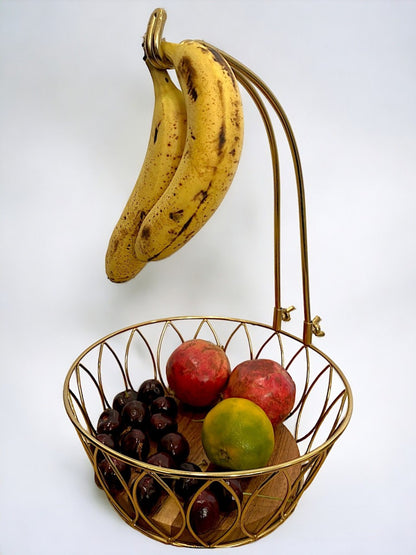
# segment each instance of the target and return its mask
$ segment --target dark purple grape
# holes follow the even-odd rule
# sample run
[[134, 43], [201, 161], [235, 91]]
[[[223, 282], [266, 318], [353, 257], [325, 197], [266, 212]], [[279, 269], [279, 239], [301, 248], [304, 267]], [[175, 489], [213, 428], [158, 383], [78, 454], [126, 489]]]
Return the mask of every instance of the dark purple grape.
[[[171, 455], [167, 453], [163, 452], [157, 452], [149, 457], [147, 461], [150, 464], [164, 468], [168, 468], [173, 469], [176, 467], [175, 462]], [[172, 479], [165, 476], [160, 477], [165, 481], [167, 485], [172, 486]]]
[[176, 432], [178, 427], [178, 423], [173, 417], [167, 416], [163, 414], [158, 413], [151, 416], [149, 424], [149, 433], [152, 439], [158, 440], [164, 435], [171, 432]]
[[[192, 495], [202, 486], [202, 481], [196, 478], [190, 477], [184, 477], [176, 480], [174, 486], [175, 493], [184, 501], [189, 500]], [[201, 472], [201, 468], [197, 465], [193, 463], [189, 462], [182, 462], [178, 467], [179, 470], [194, 472]]]
[[134, 401], [129, 401], [123, 408], [121, 414], [121, 418], [124, 426], [129, 426], [135, 428], [146, 429], [149, 419], [149, 412], [146, 404], [140, 401], [136, 400]]
[[121, 413], [124, 406], [130, 401], [137, 400], [137, 392], [131, 389], [127, 389], [118, 393], [113, 400], [112, 407], [116, 410]]
[[215, 496], [217, 500], [219, 505], [220, 511], [227, 513], [237, 509], [236, 497], [241, 503], [243, 499], [243, 491], [242, 486], [240, 480], [236, 479], [225, 479], [224, 482], [234, 490], [234, 494], [231, 494], [222, 484], [218, 482], [214, 482], [210, 485], [210, 489]]
[[[117, 493], [123, 490], [123, 486], [112, 465], [107, 459], [103, 459], [103, 460], [99, 462], [98, 467], [103, 479], [107, 486], [111, 494]], [[112, 461], [124, 480], [127, 482], [130, 476], [130, 467], [122, 461], [114, 458]]]
[[163, 489], [159, 483], [150, 475], [146, 475], [141, 479], [137, 485], [136, 494], [137, 501], [140, 507], [144, 514], [148, 515], [152, 511], [156, 505], [161, 495]]
[[150, 456], [147, 460], [148, 463], [157, 466], [167, 468], [174, 468], [176, 467], [175, 462], [173, 458], [169, 453], [163, 452], [157, 452]]
[[[101, 433], [96, 436], [96, 439], [102, 444], [113, 449], [115, 449], [115, 442], [113, 437], [109, 434]], [[101, 461], [104, 457], [103, 453], [99, 450], [97, 454], [97, 461]]]
[[97, 440], [104, 445], [113, 449], [115, 448], [115, 444], [114, 439], [110, 434], [103, 433], [99, 433], [96, 437]]
[[202, 535], [215, 529], [219, 523], [220, 515], [219, 503], [213, 493], [208, 490], [203, 490], [197, 497], [192, 505], [190, 512], [190, 523], [197, 535]]
[[177, 432], [171, 432], [166, 434], [161, 437], [158, 443], [158, 450], [167, 452], [172, 456], [176, 464], [179, 464], [185, 461], [189, 455], [190, 449], [189, 444], [185, 437], [181, 433]]
[[150, 446], [149, 440], [147, 436], [142, 430], [138, 429], [133, 429], [125, 431], [127, 432], [121, 434], [119, 445], [120, 443], [120, 448], [123, 453], [128, 456], [142, 461], [146, 460], [149, 454]]
[[[177, 468], [172, 456], [167, 453], [162, 452], [164, 451], [159, 451], [149, 457], [146, 462], [150, 464], [154, 464], [155, 466], [159, 466], [163, 468]], [[173, 479], [163, 475], [161, 475], [162, 481], [163, 479], [170, 488], [171, 488]]]
[[120, 414], [117, 410], [110, 408], [103, 410], [98, 420], [97, 427], [97, 434], [103, 434], [101, 433], [109, 434], [113, 434], [118, 432], [120, 428], [121, 423], [121, 419]]
[[178, 411], [178, 406], [176, 401], [174, 397], [168, 396], [161, 396], [153, 400], [150, 406], [150, 410], [151, 414], [161, 413], [171, 417], [176, 418]]
[[154, 379], [148, 379], [143, 382], [140, 386], [138, 392], [138, 399], [148, 405], [150, 405], [152, 401], [158, 397], [163, 396], [165, 394], [163, 386], [158, 380]]

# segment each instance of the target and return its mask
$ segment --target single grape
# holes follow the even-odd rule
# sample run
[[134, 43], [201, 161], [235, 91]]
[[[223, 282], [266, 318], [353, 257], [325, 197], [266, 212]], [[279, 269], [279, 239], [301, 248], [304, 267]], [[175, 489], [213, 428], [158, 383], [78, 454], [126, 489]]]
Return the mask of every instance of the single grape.
[[109, 434], [103, 433], [99, 433], [101, 434], [97, 434], [96, 439], [101, 443], [104, 445], [113, 449], [115, 448], [115, 442], [113, 437]]
[[137, 485], [136, 492], [136, 498], [139, 505], [144, 514], [147, 515], [153, 510], [160, 498], [163, 489], [159, 483], [150, 475], [146, 475], [141, 479]]
[[[183, 477], [185, 478], [180, 478], [175, 481], [174, 488], [175, 493], [184, 501], [188, 501], [191, 497], [202, 485], [202, 481], [196, 478], [190, 477]], [[202, 472], [201, 468], [197, 465], [191, 462], [182, 462], [178, 467], [179, 470], [194, 472]]]
[[171, 432], [176, 432], [178, 427], [177, 421], [173, 418], [169, 416], [162, 414], [158, 413], [151, 416], [149, 424], [149, 433], [152, 439], [158, 440], [164, 435]]
[[[160, 467], [173, 469], [177, 467], [173, 458], [170, 454], [163, 452], [156, 452], [148, 458], [147, 463]], [[173, 480], [163, 475], [161, 477], [167, 485], [171, 486]]]
[[121, 413], [121, 417], [122, 421], [125, 426], [129, 426], [133, 428], [138, 428], [144, 430], [146, 429], [149, 421], [149, 412], [147, 406], [142, 402], [137, 400], [133, 400], [128, 402], [123, 408]]
[[[117, 493], [123, 490], [123, 486], [112, 465], [109, 460], [103, 458], [98, 465], [98, 467], [103, 479], [107, 486], [111, 494]], [[130, 476], [130, 468], [127, 464], [122, 461], [118, 459], [113, 458], [112, 462], [119, 472], [122, 478], [127, 482]]]
[[[101, 433], [96, 435], [96, 439], [102, 444], [113, 449], [115, 449], [115, 442], [113, 436], [109, 434]], [[102, 451], [98, 451], [97, 456], [97, 460], [98, 462], [102, 460], [104, 456]]]
[[198, 536], [202, 535], [215, 529], [219, 523], [220, 515], [219, 503], [213, 493], [206, 489], [200, 492], [192, 505], [190, 513], [190, 524]]
[[103, 411], [100, 415], [97, 424], [97, 434], [105, 433], [106, 434], [113, 434], [118, 432], [120, 428], [121, 422], [121, 418], [120, 414], [116, 409], [108, 408]]
[[148, 405], [155, 399], [160, 396], [164, 396], [164, 389], [162, 384], [158, 380], [154, 379], [148, 379], [143, 382], [139, 387], [137, 399], [143, 402]]
[[174, 468], [176, 467], [175, 462], [173, 458], [169, 453], [161, 452], [156, 452], [147, 459], [147, 463], [157, 466], [167, 468]]
[[152, 402], [150, 406], [150, 410], [151, 414], [161, 413], [171, 417], [176, 418], [178, 411], [178, 406], [176, 401], [174, 397], [168, 396], [162, 396], [155, 398]]
[[189, 443], [186, 439], [181, 433], [177, 432], [171, 432], [166, 434], [161, 437], [158, 443], [158, 447], [159, 451], [164, 451], [170, 454], [174, 459], [176, 464], [179, 464], [185, 461], [189, 455], [190, 449]]
[[210, 489], [217, 499], [219, 505], [220, 511], [227, 513], [237, 509], [236, 497], [241, 503], [243, 499], [243, 491], [241, 481], [237, 479], [225, 479], [224, 482], [233, 489], [234, 493], [235, 494], [231, 494], [220, 482], [214, 482], [210, 485]]
[[116, 410], [121, 413], [124, 406], [130, 401], [137, 400], [137, 392], [131, 389], [127, 389], [116, 394], [113, 400], [112, 407]]
[[122, 433], [120, 437], [120, 448], [123, 453], [128, 456], [137, 459], [141, 461], [145, 461], [149, 455], [150, 445], [149, 440], [146, 434], [142, 430], [133, 428], [134, 429], [127, 429], [126, 433]]

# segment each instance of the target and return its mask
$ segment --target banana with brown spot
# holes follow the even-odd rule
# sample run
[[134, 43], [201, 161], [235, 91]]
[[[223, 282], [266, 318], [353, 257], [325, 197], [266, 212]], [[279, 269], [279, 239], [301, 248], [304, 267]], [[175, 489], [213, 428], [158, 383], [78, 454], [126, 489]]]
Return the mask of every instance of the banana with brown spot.
[[167, 189], [146, 216], [140, 228], [135, 245], [136, 258], [144, 261], [159, 260], [171, 255], [187, 243], [204, 225], [220, 205], [234, 178], [241, 154], [243, 139], [243, 112], [238, 84], [230, 67], [221, 54], [201, 41], [187, 40], [177, 44], [162, 41], [161, 47], [165, 56], [173, 65], [185, 98], [187, 114], [187, 128], [186, 143], [181, 161], [173, 178]]
[[148, 213], [170, 184], [180, 162], [184, 149], [186, 137], [186, 107], [182, 91], [172, 82], [167, 71], [157, 69], [147, 62], [148, 67], [153, 81], [155, 99], [151, 131], [147, 149], [143, 164], [134, 188], [110, 238], [106, 254], [105, 263], [107, 276], [111, 281], [119, 283], [129, 281], [142, 270], [146, 262], [137, 258], [135, 254], [135, 241], [143, 221]]

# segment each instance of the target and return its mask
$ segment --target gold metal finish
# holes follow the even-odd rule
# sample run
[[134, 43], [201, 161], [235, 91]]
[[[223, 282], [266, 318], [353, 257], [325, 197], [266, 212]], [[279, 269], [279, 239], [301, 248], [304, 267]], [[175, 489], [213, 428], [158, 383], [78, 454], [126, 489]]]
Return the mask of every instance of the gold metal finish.
[[325, 334], [323, 330], [321, 330], [320, 323], [321, 319], [319, 316], [315, 316], [312, 321], [312, 330], [314, 334], [318, 337], [323, 337]]
[[167, 17], [165, 10], [159, 8], [154, 10], [149, 20], [147, 30], [144, 39], [143, 46], [146, 58], [156, 67], [159, 69], [168, 69], [172, 67], [172, 64], [162, 55], [161, 46], [162, 36]]
[[[246, 90], [258, 109], [268, 136], [273, 168], [274, 194], [274, 308], [272, 325], [240, 319], [211, 316], [186, 316], [146, 321], [110, 334], [91, 345], [71, 365], [64, 382], [64, 404], [93, 468], [97, 484], [103, 489], [113, 507], [129, 525], [150, 537], [170, 545], [207, 547], [236, 546], [255, 541], [274, 530], [291, 515], [300, 499], [318, 472], [335, 442], [346, 429], [352, 415], [352, 393], [346, 378], [336, 364], [322, 352], [312, 345], [312, 335], [323, 336], [319, 316], [311, 317], [304, 185], [299, 155], [293, 132], [286, 115], [275, 96], [259, 77], [234, 58], [222, 51], [240, 83]], [[166, 361], [173, 349], [182, 342], [196, 337], [207, 339], [223, 347], [229, 358], [232, 367], [245, 359], [270, 358], [279, 362], [288, 370], [296, 383], [297, 397], [292, 412], [277, 430], [277, 449], [269, 466], [248, 471], [232, 472], [209, 471], [202, 452], [194, 445], [194, 455], [204, 472], [188, 472], [158, 467], [128, 457], [100, 443], [96, 438], [96, 422], [102, 410], [111, 406], [113, 396], [124, 388], [137, 388], [144, 379], [154, 377], [166, 384]], [[304, 324], [302, 339], [282, 331], [282, 323], [290, 320], [294, 306], [281, 307], [280, 296], [280, 177], [277, 143], [268, 106], [278, 118], [290, 147], [297, 184], [302, 275]], [[192, 525], [191, 512], [198, 494], [216, 482], [228, 492], [234, 493], [226, 479], [241, 478], [246, 485], [242, 501], [237, 500], [235, 510], [206, 535], [198, 535]], [[165, 10], [157, 9], [152, 13], [144, 40], [144, 50], [149, 61], [159, 68], [172, 67], [162, 54], [161, 44], [166, 15]], [[161, 502], [154, 513], [146, 514], [138, 501], [138, 485], [145, 476], [153, 476], [163, 493]], [[186, 504], [178, 497], [173, 486], [174, 481], [184, 477], [198, 479], [199, 489]], [[110, 463], [121, 485], [121, 491], [115, 493], [109, 489], [100, 471], [99, 462], [104, 458]], [[183, 424], [193, 433], [198, 434], [198, 419], [184, 417]], [[129, 470], [129, 477], [123, 477], [115, 463], [116, 459], [125, 463]]]
[[308, 249], [306, 219], [305, 194], [302, 168], [298, 149], [294, 134], [286, 114], [278, 100], [269, 88], [255, 73], [233, 57], [224, 52], [220, 51], [233, 69], [236, 77], [252, 98], [260, 112], [264, 122], [269, 141], [273, 169], [275, 202], [274, 207], [275, 211], [274, 238], [275, 249], [274, 254], [275, 310], [278, 316], [274, 322], [276, 329], [280, 331], [282, 321], [286, 321], [287, 313], [281, 306], [280, 296], [281, 286], [280, 270], [281, 266], [280, 253], [280, 191], [279, 160], [276, 142], [270, 117], [264, 104], [260, 99], [259, 92], [263, 95], [278, 118], [286, 136], [291, 151], [297, 187], [301, 254], [304, 318], [304, 331], [303, 338], [305, 343], [312, 344], [312, 333], [316, 332], [311, 319], [309, 277]]
[[291, 320], [291, 316], [290, 313], [291, 312], [296, 309], [295, 308], [293, 305], [285, 309], [281, 309], [282, 311], [282, 320], [286, 322]]
[[[310, 484], [336, 441], [347, 427], [352, 411], [352, 396], [349, 384], [336, 364], [318, 349], [289, 334], [277, 331], [271, 326], [256, 322], [229, 318], [198, 316], [185, 316], [145, 322], [112, 333], [90, 346], [72, 364], [64, 383], [64, 401], [65, 407], [92, 464], [96, 479], [119, 514], [132, 527], [153, 538], [172, 545], [212, 547], [238, 545], [254, 541], [271, 532], [287, 519]], [[247, 471], [207, 471], [207, 463], [199, 451], [195, 462], [201, 465], [203, 472], [188, 472], [158, 467], [130, 458], [103, 445], [96, 438], [96, 423], [102, 410], [110, 407], [113, 396], [124, 388], [137, 388], [144, 379], [154, 377], [166, 384], [166, 361], [172, 350], [183, 341], [196, 337], [201, 337], [224, 347], [232, 366], [248, 358], [270, 358], [278, 361], [286, 367], [296, 382], [297, 394], [294, 408], [277, 434], [286, 433], [295, 447], [294, 454], [266, 467]], [[230, 488], [223, 480], [240, 477], [248, 484], [242, 501], [232, 515], [221, 522], [219, 526], [206, 536], [198, 536], [192, 528], [190, 511], [198, 493], [217, 481], [226, 489]], [[146, 475], [154, 476], [163, 490], [164, 499], [156, 514], [146, 515], [137, 500], [137, 488], [140, 481]], [[114, 466], [122, 486], [122, 493], [114, 494], [108, 489], [97, 464], [101, 458], [122, 460], [131, 470], [130, 480], [125, 480]], [[177, 497], [172, 486], [172, 480], [190, 476], [200, 481], [200, 487], [187, 505]], [[196, 419], [193, 425], [201, 426], [200, 421]]]

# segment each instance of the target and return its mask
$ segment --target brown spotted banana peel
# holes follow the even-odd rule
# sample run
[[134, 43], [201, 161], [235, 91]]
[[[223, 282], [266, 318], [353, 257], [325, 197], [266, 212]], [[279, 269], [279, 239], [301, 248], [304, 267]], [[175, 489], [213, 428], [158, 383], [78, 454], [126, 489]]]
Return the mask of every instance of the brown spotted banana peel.
[[141, 225], [135, 244], [136, 257], [144, 261], [164, 259], [174, 253], [188, 242], [204, 225], [220, 205], [233, 180], [239, 162], [243, 140], [243, 110], [237, 81], [228, 63], [216, 50], [200, 41], [187, 40], [177, 44], [162, 41], [161, 46], [166, 57], [173, 65], [185, 98], [187, 117], [186, 143], [181, 161], [167, 189], [148, 213]]
[[141, 225], [148, 212], [150, 211], [169, 185], [182, 157], [186, 136], [186, 108], [182, 91], [172, 82], [167, 71], [154, 68], [151, 64], [147, 62], [154, 86], [154, 107], [150, 137], [146, 153], [141, 170], [133, 190], [109, 240], [105, 261], [106, 272], [109, 279], [114, 282], [119, 283], [129, 281], [142, 270], [146, 262], [137, 258], [135, 254], [135, 241]]

